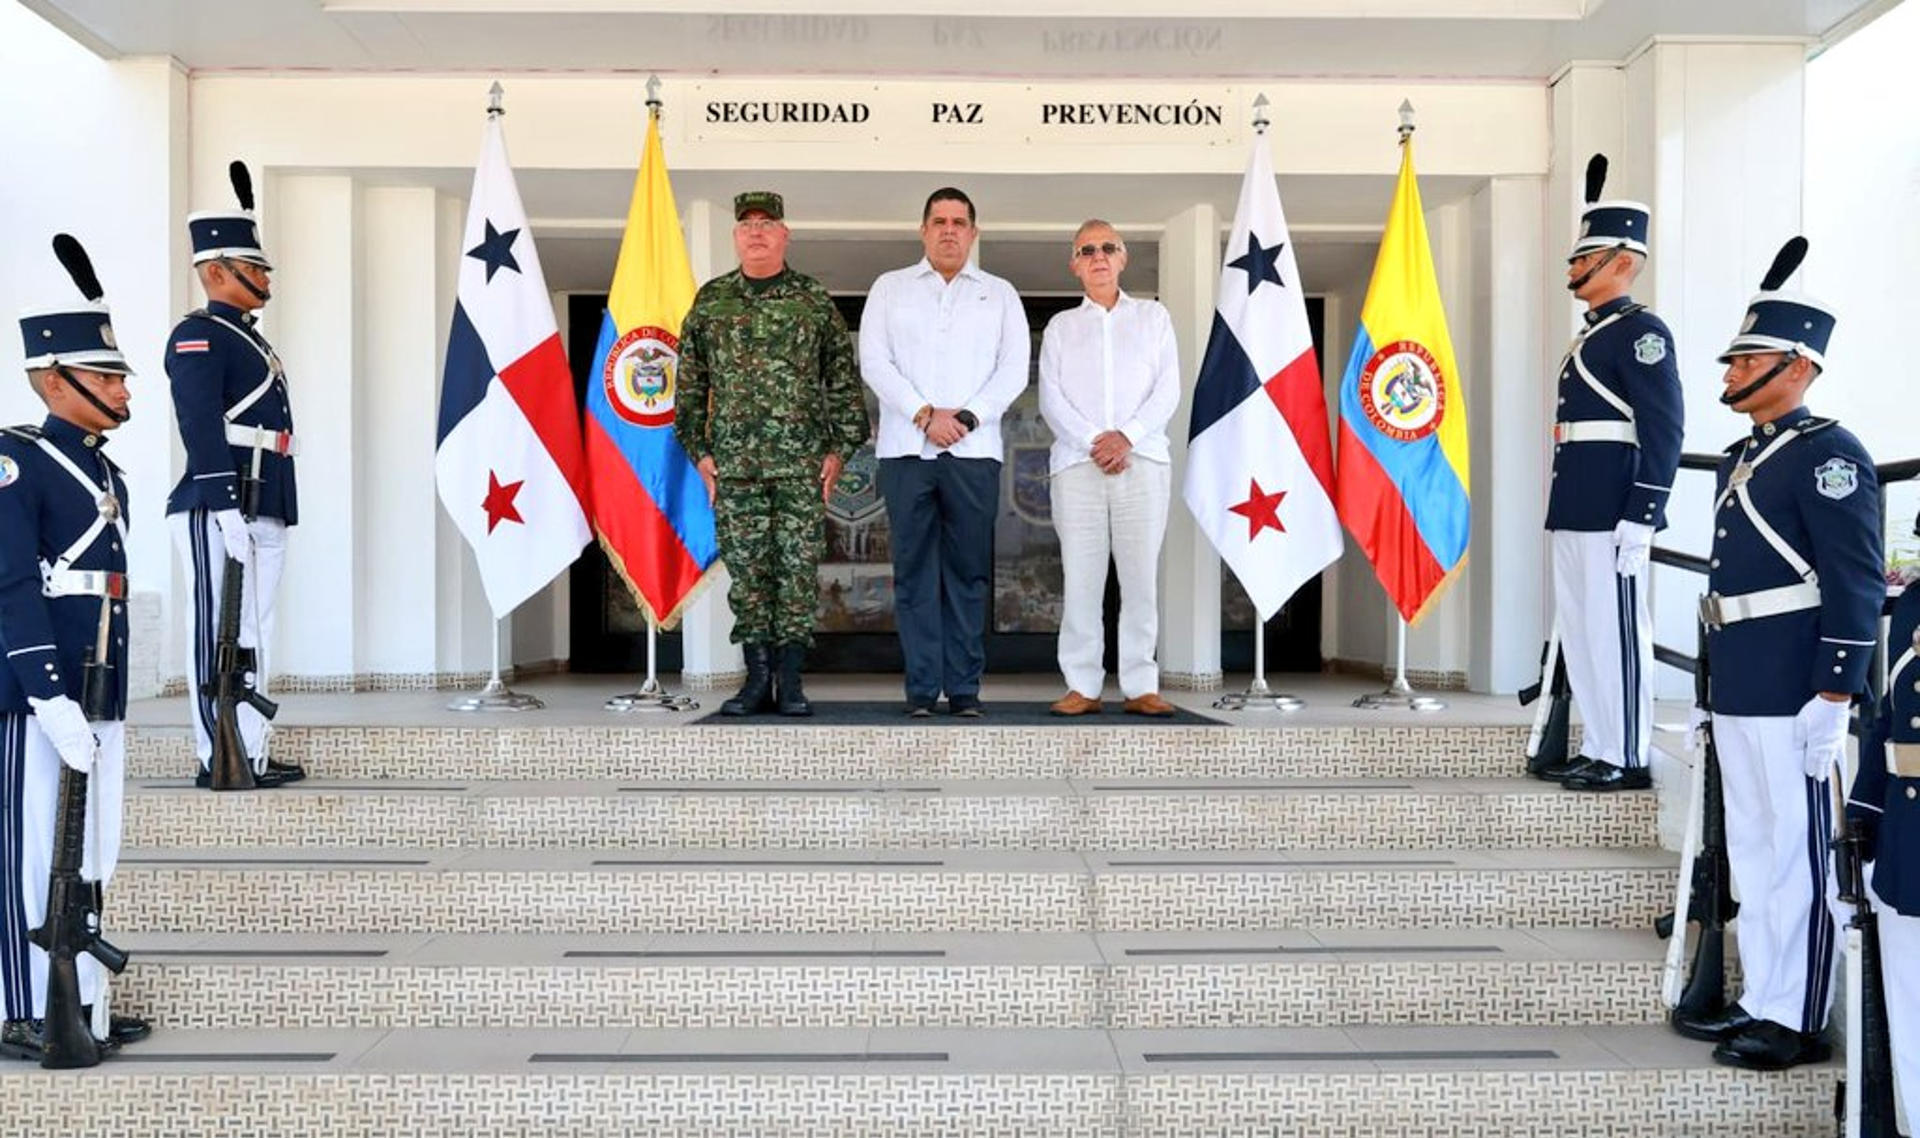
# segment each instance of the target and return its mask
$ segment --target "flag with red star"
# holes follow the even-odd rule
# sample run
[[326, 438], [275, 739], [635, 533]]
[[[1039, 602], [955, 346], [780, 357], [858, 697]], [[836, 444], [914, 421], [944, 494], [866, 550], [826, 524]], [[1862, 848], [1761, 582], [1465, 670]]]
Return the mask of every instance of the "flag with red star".
[[1341, 555], [1344, 537], [1333, 503], [1333, 467], [1329, 419], [1296, 261], [1270, 160], [1266, 137], [1257, 138], [1243, 184], [1222, 269], [1216, 315], [1196, 385], [1190, 421], [1188, 463], [1183, 497], [1199, 526], [1245, 588], [1263, 621], [1271, 617], [1304, 584]]
[[443, 374], [435, 464], [436, 484], [442, 504], [474, 552], [494, 616], [503, 617], [569, 566], [591, 538], [585, 508], [586, 468], [571, 379], [546, 284], [510, 167], [498, 119], [489, 119], [475, 176], [457, 276], [456, 299]]

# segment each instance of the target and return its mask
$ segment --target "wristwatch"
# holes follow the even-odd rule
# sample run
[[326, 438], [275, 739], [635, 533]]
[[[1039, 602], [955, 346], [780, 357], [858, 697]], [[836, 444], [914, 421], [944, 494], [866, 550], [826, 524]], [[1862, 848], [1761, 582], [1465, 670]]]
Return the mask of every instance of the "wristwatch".
[[968, 409], [962, 409], [955, 413], [955, 419], [960, 423], [970, 432], [978, 428], [979, 424], [978, 417]]

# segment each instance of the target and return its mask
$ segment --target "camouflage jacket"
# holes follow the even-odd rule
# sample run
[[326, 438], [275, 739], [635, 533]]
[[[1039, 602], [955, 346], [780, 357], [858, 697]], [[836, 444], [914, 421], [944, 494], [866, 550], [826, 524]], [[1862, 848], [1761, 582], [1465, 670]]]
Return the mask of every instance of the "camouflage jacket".
[[677, 382], [675, 432], [685, 452], [695, 460], [711, 454], [723, 478], [817, 477], [822, 459], [831, 452], [847, 458], [868, 438], [870, 427], [850, 333], [824, 287], [812, 278], [789, 269], [769, 285], [757, 291], [737, 269], [702, 285], [682, 326]]

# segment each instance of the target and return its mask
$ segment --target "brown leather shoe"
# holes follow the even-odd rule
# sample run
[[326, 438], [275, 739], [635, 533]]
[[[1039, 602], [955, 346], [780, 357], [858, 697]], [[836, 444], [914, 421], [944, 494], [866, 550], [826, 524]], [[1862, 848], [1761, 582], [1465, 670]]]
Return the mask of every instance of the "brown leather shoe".
[[1099, 700], [1087, 697], [1074, 690], [1069, 690], [1064, 696], [1050, 705], [1050, 713], [1055, 716], [1074, 717], [1100, 713], [1103, 707]]
[[1150, 692], [1126, 700], [1123, 705], [1124, 713], [1159, 718], [1174, 717], [1178, 709], [1158, 694]]

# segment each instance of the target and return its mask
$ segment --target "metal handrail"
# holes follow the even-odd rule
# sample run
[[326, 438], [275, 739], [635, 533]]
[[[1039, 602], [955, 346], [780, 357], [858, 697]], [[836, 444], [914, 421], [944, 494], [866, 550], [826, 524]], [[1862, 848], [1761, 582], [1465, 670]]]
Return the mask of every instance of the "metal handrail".
[[[1920, 478], [1920, 457], [1875, 465], [1879, 488], [1879, 505], [1884, 530], [1888, 486]], [[1656, 545], [1650, 552], [1651, 562], [1705, 575], [1711, 570], [1710, 558]], [[1699, 665], [1698, 658], [1656, 642], [1651, 650], [1655, 660], [1691, 675], [1696, 673]], [[1724, 456], [1717, 454], [1683, 453], [1678, 464], [1681, 470], [1716, 472]]]

